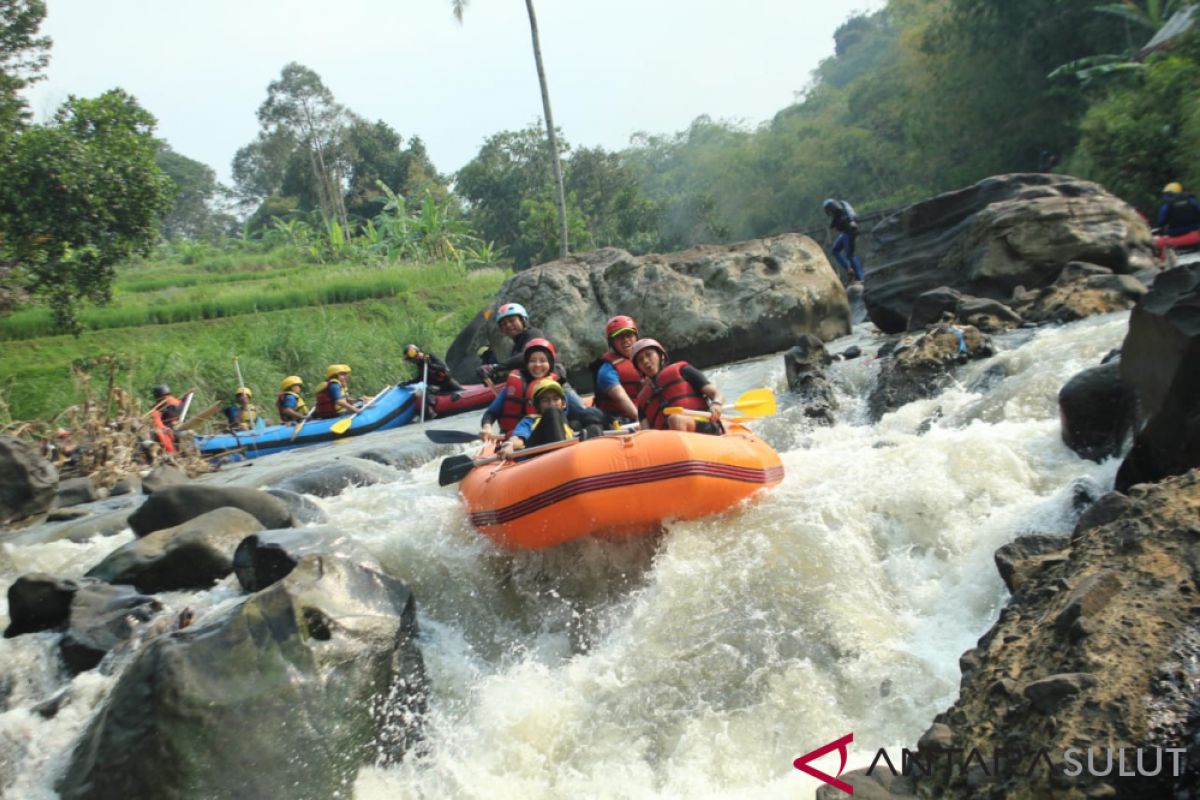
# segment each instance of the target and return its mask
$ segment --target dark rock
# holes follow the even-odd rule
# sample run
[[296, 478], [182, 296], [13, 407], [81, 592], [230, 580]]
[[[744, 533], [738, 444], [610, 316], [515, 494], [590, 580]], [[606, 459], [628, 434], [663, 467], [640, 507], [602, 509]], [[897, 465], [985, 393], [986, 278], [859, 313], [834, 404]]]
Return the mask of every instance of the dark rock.
[[1029, 575], [1050, 563], [1060, 563], [1064, 556], [1064, 552], [1069, 546], [1069, 537], [1063, 536], [1040, 534], [1032, 534], [1023, 536], [999, 548], [994, 555], [996, 566], [1003, 581], [1010, 592], [1016, 592]]
[[[851, 313], [847, 295], [820, 245], [800, 234], [784, 234], [770, 238], [723, 245], [703, 245], [678, 253], [637, 256], [612, 248], [576, 255], [515, 273], [499, 290], [496, 301], [522, 303], [530, 312], [531, 323], [556, 344], [560, 361], [568, 368], [571, 382], [581, 392], [592, 389], [591, 361], [608, 347], [603, 336], [605, 321], [614, 314], [628, 314], [664, 345], [673, 360], [684, 360], [701, 367], [783, 350], [805, 332], [827, 341], [849, 333]], [[502, 359], [510, 354], [511, 344], [494, 323], [473, 325], [474, 335], [458, 337], [449, 349], [446, 359], [461, 382], [473, 381], [479, 347], [489, 344]]]
[[31, 446], [13, 437], [0, 435], [0, 525], [43, 513], [52, 507], [56, 496], [58, 480], [57, 470]]
[[927, 326], [938, 323], [946, 313], [957, 316], [959, 305], [962, 300], [962, 294], [946, 285], [921, 293], [913, 302], [907, 325], [907, 330], [924, 330]]
[[1096, 275], [1085, 279], [1085, 287], [1092, 290], [1107, 291], [1136, 298], [1145, 295], [1148, 291], [1145, 285], [1132, 275]]
[[141, 492], [141, 479], [135, 476], [127, 476], [118, 480], [109, 490], [109, 496], [113, 497]]
[[1110, 492], [1100, 498], [1086, 509], [1080, 516], [1073, 533], [1073, 538], [1077, 537], [1086, 531], [1109, 524], [1127, 513], [1134, 505], [1133, 501], [1127, 496], [1118, 492]]
[[245, 538], [234, 553], [234, 569], [243, 588], [251, 592], [263, 589], [286, 577], [306, 557], [316, 555], [334, 556], [343, 560], [375, 569], [379, 568], [374, 558], [352, 539], [337, 529], [312, 527], [302, 529], [265, 531]]
[[958, 309], [958, 318], [965, 324], [973, 326], [986, 333], [997, 333], [1019, 327], [1023, 321], [1022, 316], [1008, 306], [994, 299], [972, 297], [963, 299]]
[[1068, 285], [1094, 276], [1113, 275], [1113, 270], [1100, 265], [1077, 261], [1072, 261], [1063, 267], [1054, 283], [1058, 285]]
[[363, 764], [396, 762], [414, 740], [425, 708], [423, 660], [416, 643], [417, 627], [413, 594], [400, 582], [383, 574], [334, 558], [310, 557], [284, 580], [250, 597], [215, 621], [152, 639], [137, 654], [83, 734], [57, 787], [64, 800], [129, 800], [133, 798], [255, 798], [285, 795], [298, 800], [346, 796]]
[[1121, 589], [1122, 585], [1120, 578], [1113, 572], [1107, 571], [1086, 576], [1069, 595], [1065, 606], [1055, 619], [1054, 626], [1059, 633], [1067, 633], [1077, 620], [1085, 619], [1103, 610]]
[[834, 356], [835, 360], [850, 360], [859, 358], [862, 354], [862, 350], [858, 345], [854, 345], [840, 352]]
[[1051, 284], [1066, 263], [1075, 260], [1092, 262], [1126, 274], [1153, 267], [1149, 230], [1133, 208], [1095, 184], [1063, 175], [1022, 174], [991, 177], [972, 186], [914, 204], [881, 221], [870, 233], [875, 247], [867, 255], [872, 266], [864, 297], [871, 320], [887, 334], [905, 330], [917, 296], [941, 285], [980, 297], [1007, 301], [1018, 286], [1038, 288]]
[[327, 515], [317, 504], [310, 499], [293, 491], [275, 488], [268, 488], [267, 492], [282, 501], [288, 508], [297, 524], [302, 525], [316, 525], [328, 522]]
[[990, 339], [973, 327], [941, 324], [920, 337], [907, 337], [896, 346], [893, 358], [885, 362], [867, 398], [868, 409], [873, 419], [878, 420], [885, 414], [916, 400], [934, 396], [950, 383], [953, 368], [969, 360], [989, 357], [995, 353]]
[[136, 535], [143, 536], [153, 531], [175, 526], [214, 509], [225, 507], [238, 508], [255, 516], [267, 530], [294, 526], [294, 521], [286, 505], [280, 500], [263, 491], [240, 487], [220, 487], [195, 484], [185, 484], [158, 489], [130, 516], [128, 522]]
[[920, 738], [918, 742], [918, 750], [922, 752], [940, 752], [949, 750], [954, 747], [954, 739], [953, 730], [947, 725], [943, 723], [934, 723]]
[[78, 583], [69, 579], [62, 579], [41, 573], [29, 573], [18, 578], [9, 588], [7, 594], [10, 623], [4, 634], [6, 638], [32, 632], [57, 628], [66, 624], [69, 616], [72, 600], [79, 587]]
[[834, 413], [838, 406], [833, 385], [824, 369], [834, 360], [819, 339], [809, 334], [799, 337], [796, 345], [784, 353], [785, 368], [789, 389], [797, 397], [806, 417], [825, 425], [833, 425]]
[[53, 719], [65, 704], [67, 704], [72, 697], [72, 690], [70, 684], [52, 695], [48, 698], [38, 703], [31, 708], [31, 711], [44, 719]]
[[400, 476], [372, 471], [350, 463], [337, 462], [318, 466], [279, 481], [274, 487], [301, 494], [308, 494], [320, 497], [333, 497], [351, 487], [372, 485], [398, 478]]
[[1087, 673], [1063, 673], [1032, 682], [1025, 686], [1023, 693], [1036, 710], [1044, 714], [1053, 714], [1065, 700], [1083, 691], [1096, 685], [1097, 681], [1094, 675]]
[[384, 445], [376, 445], [364, 450], [358, 451], [353, 454], [357, 458], [371, 461], [400, 470], [410, 470], [438, 457], [457, 452], [456, 447], [435, 444], [423, 439]]
[[1063, 442], [1082, 457], [1098, 463], [1119, 453], [1132, 434], [1137, 418], [1137, 397], [1133, 387], [1121, 379], [1119, 361], [1090, 368], [1077, 374], [1064, 385], [1058, 396]]
[[[873, 770], [871, 775], [866, 775], [869, 768], [857, 769], [842, 775], [841, 780], [852, 786], [854, 800], [892, 800], [917, 797], [911, 780], [906, 776], [895, 775], [882, 763]], [[830, 785], [822, 785], [816, 791], [815, 800], [843, 800], [849, 796], [840, 789]], [[901, 764], [895, 764], [897, 771], [901, 769]]]
[[58, 508], [47, 512], [45, 519], [48, 522], [60, 522], [77, 520], [91, 516], [92, 512], [85, 508], [77, 507], [70, 507], [68, 508]]
[[1133, 447], [1118, 471], [1114, 487], [1122, 492], [1136, 484], [1157, 481], [1167, 476], [1182, 474], [1200, 465], [1200, 264], [1190, 264], [1162, 274], [1156, 279], [1151, 290], [1131, 314], [1128, 333], [1122, 347], [1121, 376], [1136, 389], [1141, 414], [1146, 423], [1135, 439]]
[[173, 527], [152, 532], [115, 550], [88, 572], [86, 576], [117, 584], [129, 584], [146, 593], [207, 589], [233, 571], [233, 553], [245, 537], [264, 528], [252, 514], [236, 508], [226, 507], [213, 510]]
[[798, 337], [797, 342], [784, 354], [785, 366], [790, 387], [794, 376], [806, 371], [822, 370], [831, 364], [833, 359], [819, 338], [808, 334]]
[[97, 489], [91, 477], [89, 476], [72, 478], [60, 481], [57, 488], [56, 505], [60, 508], [65, 508], [91, 502], [98, 499]]
[[130, 509], [123, 508], [101, 513], [86, 513], [81, 517], [65, 520], [60, 519], [53, 523], [49, 523], [51, 512], [47, 517], [48, 523], [30, 527], [5, 540], [14, 545], [43, 544], [56, 541], [84, 542], [96, 536], [110, 536], [118, 534], [129, 528], [128, 519], [131, 513]]
[[60, 644], [60, 651], [67, 668], [74, 674], [94, 668], [109, 651], [130, 638], [138, 624], [149, 621], [152, 616], [162, 610], [162, 605], [156, 598], [140, 594], [131, 587], [89, 583], [81, 586], [71, 601], [69, 626]]
[[172, 486], [187, 484], [190, 480], [185, 472], [179, 468], [168, 464], [160, 464], [152, 469], [141, 481], [142, 490], [145, 494], [150, 495], [162, 489]]

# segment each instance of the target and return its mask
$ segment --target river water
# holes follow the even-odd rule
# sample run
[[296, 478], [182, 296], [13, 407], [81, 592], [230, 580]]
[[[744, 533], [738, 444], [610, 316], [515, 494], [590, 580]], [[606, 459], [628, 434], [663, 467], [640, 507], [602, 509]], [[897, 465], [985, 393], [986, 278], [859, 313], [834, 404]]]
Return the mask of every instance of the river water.
[[[671, 525], [661, 537], [622, 543], [578, 542], [541, 554], [505, 555], [469, 527], [454, 490], [437, 486], [437, 461], [402, 474], [396, 483], [354, 489], [321, 503], [335, 525], [352, 533], [415, 592], [432, 692], [423, 745], [399, 767], [362, 769], [351, 794], [362, 800], [409, 798], [804, 798], [820, 784], [791, 767], [796, 756], [853, 732], [850, 767], [866, 765], [877, 748], [911, 746], [958, 692], [958, 658], [993, 624], [1007, 595], [992, 562], [995, 549], [1023, 533], [1069, 531], [1079, 493], [1102, 494], [1119, 464], [1083, 462], [1061, 443], [1056, 394], [1068, 379], [1122, 344], [1128, 313], [995, 337], [998, 355], [963, 367], [951, 389], [868, 423], [864, 399], [880, 365], [867, 357], [833, 365], [840, 408], [833, 428], [812, 427], [788, 401], [780, 355], [705, 370], [728, 396], [765, 384], [779, 392], [782, 413], [753, 427], [782, 454], [787, 478], [758, 502], [717, 518]], [[68, 681], [56, 662], [57, 633], [0, 640], [0, 796], [49, 799], [77, 737], [116, 678], [94, 671]], [[107, 539], [0, 548], [0, 592], [25, 571], [77, 577], [132, 535], [127, 532]], [[164, 595], [168, 609], [228, 604], [236, 594], [232, 577], [206, 595]], [[70, 697], [53, 719], [43, 719], [33, 708], [66, 686]], [[857, 342], [873, 353], [878, 343], [861, 332], [829, 345], [835, 353]], [[816, 765], [836, 773], [833, 754]]]

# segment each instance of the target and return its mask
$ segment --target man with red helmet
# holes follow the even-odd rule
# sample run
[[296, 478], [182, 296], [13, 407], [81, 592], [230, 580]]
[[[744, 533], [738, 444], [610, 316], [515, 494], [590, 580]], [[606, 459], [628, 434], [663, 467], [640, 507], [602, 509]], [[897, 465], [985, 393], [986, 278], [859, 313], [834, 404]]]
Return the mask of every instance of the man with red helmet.
[[[668, 364], [665, 348], [654, 339], [641, 339], [634, 344], [631, 354], [635, 366], [646, 379], [636, 401], [643, 430], [653, 428], [662, 430], [691, 431], [713, 434], [724, 433], [720, 421], [724, 398], [712, 383], [698, 370], [683, 361]], [[709, 413], [711, 421], [703, 421], [685, 414], [666, 415], [663, 410], [673, 406]]]
[[633, 401], [640, 390], [643, 379], [631, 360], [632, 348], [638, 337], [637, 325], [633, 318], [625, 315], [617, 315], [608, 320], [605, 330], [606, 339], [611, 349], [590, 365], [593, 374], [595, 387], [595, 406], [605, 413], [610, 420], [618, 420], [622, 423], [636, 421], [637, 409]]

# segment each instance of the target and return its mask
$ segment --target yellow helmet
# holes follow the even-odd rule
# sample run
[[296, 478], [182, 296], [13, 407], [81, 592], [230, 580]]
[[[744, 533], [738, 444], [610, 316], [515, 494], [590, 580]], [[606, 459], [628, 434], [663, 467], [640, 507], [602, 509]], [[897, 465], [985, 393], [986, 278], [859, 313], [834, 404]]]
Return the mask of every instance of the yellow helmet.
[[280, 388], [280, 392], [285, 392], [293, 386], [299, 385], [303, 386], [303, 380], [298, 376], [293, 375], [285, 378], [281, 381]]
[[529, 390], [529, 400], [536, 406], [542, 395], [548, 391], [555, 393], [561, 398], [565, 400], [565, 392], [560, 383], [552, 378], [542, 378], [533, 382]]
[[1182, 184], [1178, 182], [1172, 182], [1163, 187], [1163, 193], [1183, 194], [1184, 190]]
[[332, 364], [328, 366], [325, 374], [327, 379], [331, 378], [341, 373], [351, 373], [351, 366], [344, 364]]
[[247, 387], [242, 386], [238, 388], [235, 392], [235, 397], [239, 395], [244, 394], [249, 398], [253, 398], [253, 392]]
[[405, 358], [411, 359], [416, 357], [420, 351], [418, 347], [414, 344], [409, 344], [405, 346], [403, 353]]

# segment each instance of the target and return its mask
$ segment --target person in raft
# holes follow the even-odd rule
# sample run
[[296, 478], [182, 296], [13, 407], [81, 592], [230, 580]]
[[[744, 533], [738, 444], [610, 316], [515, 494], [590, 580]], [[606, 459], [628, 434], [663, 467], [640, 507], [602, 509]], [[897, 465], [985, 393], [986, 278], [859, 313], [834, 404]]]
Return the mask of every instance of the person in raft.
[[315, 408], [313, 416], [319, 419], [335, 418], [345, 413], [357, 413], [360, 409], [347, 396], [349, 377], [351, 370], [350, 366], [345, 364], [332, 364], [327, 367], [326, 374], [326, 381], [319, 386], [315, 396]]
[[638, 337], [638, 330], [635, 320], [629, 316], [619, 315], [608, 320], [604, 333], [611, 349], [590, 365], [594, 377], [595, 393], [595, 406], [606, 415], [606, 421], [620, 425], [638, 420], [637, 409], [633, 401], [640, 391], [643, 378], [631, 360], [632, 349]]
[[[528, 313], [523, 305], [516, 303], [504, 303], [498, 309], [496, 315], [497, 324], [502, 334], [512, 339], [513, 345], [512, 355], [507, 359], [499, 360], [493, 365], [481, 363], [480, 372], [485, 381], [490, 381], [493, 372], [507, 372], [521, 369], [524, 364], [524, 349], [532, 340], [547, 339], [540, 329], [530, 327]], [[566, 380], [566, 370], [556, 364], [556, 375], [561, 382]]]
[[[646, 379], [636, 400], [642, 430], [650, 429], [688, 431], [718, 435], [724, 432], [720, 421], [724, 398], [712, 383], [698, 370], [683, 361], [667, 364], [667, 352], [656, 339], [639, 339], [632, 348], [632, 361]], [[709, 421], [685, 414], [664, 414], [664, 409], [675, 406], [710, 414]]]
[[240, 387], [235, 391], [234, 403], [224, 409], [224, 413], [228, 421], [230, 429], [234, 431], [252, 430], [255, 426], [257, 419], [257, 411], [251, 402], [253, 395], [252, 391], [246, 387]]
[[164, 384], [159, 384], [152, 387], [152, 393], [155, 400], [154, 409], [158, 411], [162, 422], [165, 427], [173, 429], [178, 423], [182, 410], [183, 404], [180, 399], [173, 396], [168, 385]]
[[566, 390], [552, 377], [536, 379], [529, 388], [529, 398], [537, 413], [525, 416], [513, 430], [510, 438], [497, 449], [497, 454], [505, 458], [510, 458], [516, 452], [526, 448], [573, 438], [576, 433], [565, 420]]
[[280, 392], [277, 396], [276, 405], [281, 424], [293, 424], [304, 421], [308, 414], [308, 408], [302, 396], [303, 380], [298, 376], [288, 376], [281, 381]]
[[422, 381], [428, 364], [428, 382], [431, 393], [443, 394], [462, 391], [464, 387], [451, 376], [449, 368], [443, 360], [431, 354], [422, 352], [416, 344], [408, 344], [404, 349], [404, 358], [416, 368], [416, 376], [413, 382]]
[[[528, 341], [523, 354], [524, 360], [521, 368], [510, 371], [503, 390], [499, 393], [485, 412], [481, 422], [480, 438], [486, 441], [507, 437], [522, 419], [536, 412], [528, 393], [528, 387], [536, 380], [548, 377], [556, 377], [557, 355], [554, 345], [547, 339], [541, 338]], [[591, 425], [603, 425], [603, 414], [597, 410], [586, 408], [574, 390], [564, 388], [568, 420], [581, 428]], [[492, 424], [498, 423], [500, 434], [493, 433]]]
[[1200, 203], [1194, 195], [1185, 192], [1183, 186], [1178, 182], [1172, 182], [1163, 187], [1162, 202], [1156, 220], [1156, 229], [1162, 229], [1167, 236], [1179, 236], [1200, 229]]

